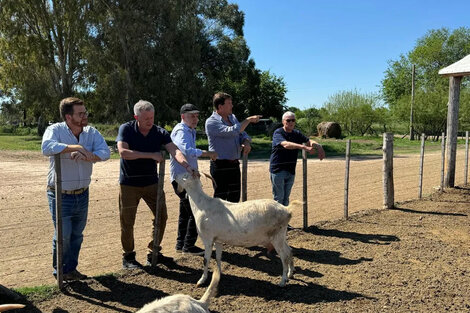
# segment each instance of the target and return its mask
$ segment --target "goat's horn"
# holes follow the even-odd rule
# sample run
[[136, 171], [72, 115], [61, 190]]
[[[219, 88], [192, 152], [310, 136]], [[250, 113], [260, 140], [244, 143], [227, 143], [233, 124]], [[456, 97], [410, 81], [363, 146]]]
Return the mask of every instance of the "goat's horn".
[[6, 311], [9, 310], [24, 308], [25, 306], [26, 305], [18, 304], [3, 304], [5, 305], [0, 305], [0, 312]]
[[213, 183], [214, 189], [217, 188], [217, 185], [214, 178], [210, 175], [204, 172], [201, 173], [204, 174], [207, 178], [211, 179]]

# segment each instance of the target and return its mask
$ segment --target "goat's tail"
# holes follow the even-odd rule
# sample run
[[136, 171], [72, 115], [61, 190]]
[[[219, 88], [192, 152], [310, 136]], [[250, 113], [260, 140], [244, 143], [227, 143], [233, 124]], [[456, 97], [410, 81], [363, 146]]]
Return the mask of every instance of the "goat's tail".
[[25, 305], [21, 304], [3, 304], [5, 305], [0, 305], [0, 312], [4, 312], [4, 311], [16, 309], [20, 309], [25, 307]]
[[217, 293], [217, 289], [220, 279], [221, 274], [219, 268], [217, 264], [215, 264], [214, 270], [212, 276], [210, 284], [203, 295], [199, 301], [207, 308], [208, 308], [210, 301], [210, 299], [216, 295]]
[[287, 208], [287, 209], [291, 214], [296, 209], [301, 210], [303, 206], [304, 202], [299, 200], [293, 200], [289, 205]]

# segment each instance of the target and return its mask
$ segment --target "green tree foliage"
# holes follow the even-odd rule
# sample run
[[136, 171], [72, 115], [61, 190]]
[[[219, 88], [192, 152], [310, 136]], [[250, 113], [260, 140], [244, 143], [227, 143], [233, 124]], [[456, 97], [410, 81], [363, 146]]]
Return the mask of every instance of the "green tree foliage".
[[326, 114], [325, 118], [329, 121], [333, 121], [338, 122], [341, 126], [344, 134], [357, 135], [361, 135], [362, 136], [368, 133], [373, 133], [376, 131], [371, 127], [377, 123], [383, 124], [384, 120], [384, 109], [379, 104], [379, 100], [377, 96], [372, 94], [362, 94], [355, 90], [353, 91], [342, 91], [330, 96], [324, 106]]
[[[432, 132], [432, 134], [440, 134], [445, 128], [446, 111], [449, 84], [448, 79], [437, 74], [439, 70], [459, 60], [470, 53], [470, 28], [461, 27], [451, 32], [445, 28], [428, 31], [423, 37], [418, 39], [415, 47], [405, 55], [401, 55], [397, 61], [389, 61], [389, 65], [385, 73], [385, 77], [382, 81], [382, 95], [384, 100], [389, 106], [395, 119], [402, 122], [409, 122], [411, 100], [411, 82], [412, 78], [411, 65], [414, 64], [416, 68], [415, 83], [415, 92], [414, 121], [417, 123], [415, 127], [417, 132]], [[464, 78], [462, 85], [460, 124], [464, 125], [470, 109], [466, 96], [470, 87], [468, 82], [468, 78]]]
[[281, 77], [256, 69], [254, 60], [250, 59], [250, 51], [243, 36], [244, 16], [236, 4], [230, 4], [225, 0], [166, 0], [144, 1], [122, 0], [54, 0], [26, 1], [0, 0], [0, 74], [0, 88], [11, 100], [12, 106], [22, 106], [37, 113], [47, 108], [50, 115], [57, 117], [57, 104], [62, 97], [77, 94], [84, 98], [95, 122], [120, 122], [132, 118], [132, 105], [140, 99], [150, 100], [156, 107], [156, 116], [158, 123], [165, 124], [179, 119], [179, 107], [186, 102], [196, 103], [203, 110], [202, 117], [212, 111], [212, 95], [219, 90], [233, 94], [235, 105], [234, 112], [242, 118], [248, 114], [279, 115], [285, 102], [286, 87]]
[[87, 65], [82, 56], [81, 48], [87, 40], [86, 21], [89, 10], [89, 1], [76, 0], [52, 1], [0, 0], [0, 87], [6, 96], [10, 98], [10, 105], [19, 110], [26, 110], [31, 117], [28, 122], [35, 121], [42, 113], [48, 118], [58, 118], [58, 102], [61, 98], [73, 95], [84, 83], [83, 69]]

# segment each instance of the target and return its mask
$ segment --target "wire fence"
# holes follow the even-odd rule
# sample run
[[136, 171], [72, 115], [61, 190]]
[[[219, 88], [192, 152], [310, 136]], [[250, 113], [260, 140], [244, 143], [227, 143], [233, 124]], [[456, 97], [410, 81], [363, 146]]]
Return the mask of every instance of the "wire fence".
[[[37, 158], [30, 160], [5, 160], [0, 163], [0, 257], [0, 284], [10, 287], [17, 287], [53, 284], [51, 246], [53, 227], [46, 196], [46, 180], [49, 162], [47, 158]], [[119, 159], [95, 164], [90, 187], [89, 213], [80, 258], [79, 270], [91, 275], [120, 271], [122, 265], [118, 201], [119, 187]], [[339, 219], [345, 217], [345, 158], [330, 158], [323, 161], [308, 158], [306, 175], [308, 216], [307, 225], [312, 225], [318, 222]], [[352, 157], [349, 164], [348, 214], [371, 209], [383, 208], [383, 161], [381, 156], [364, 157]], [[420, 182], [420, 154], [394, 155], [394, 174], [395, 203], [418, 198]], [[272, 198], [268, 160], [247, 160], [247, 200]], [[168, 210], [168, 219], [162, 245], [164, 254], [175, 256], [176, 233], [179, 210], [179, 200], [171, 186], [167, 161], [167, 168], [164, 179], [164, 188]], [[442, 155], [440, 151], [425, 152], [422, 170], [422, 196], [428, 196], [441, 187], [441, 173]], [[151, 239], [152, 213], [142, 200], [139, 206], [134, 229], [137, 258], [145, 259], [147, 244]], [[468, 144], [458, 146], [456, 162], [455, 185], [467, 184], [468, 164]], [[296, 176], [290, 199], [302, 200], [304, 194], [302, 160], [298, 160], [296, 170]], [[301, 228], [305, 225], [303, 211], [293, 211], [292, 227]], [[213, 196], [212, 184], [209, 179], [201, 178], [205, 192]], [[199, 170], [209, 174], [209, 161], [200, 159]]]

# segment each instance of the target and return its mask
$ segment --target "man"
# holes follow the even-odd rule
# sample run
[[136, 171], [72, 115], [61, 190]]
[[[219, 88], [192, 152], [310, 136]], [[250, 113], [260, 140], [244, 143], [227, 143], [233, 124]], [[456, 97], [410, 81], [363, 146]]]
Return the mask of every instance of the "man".
[[59, 107], [61, 116], [64, 122], [53, 124], [46, 129], [42, 141], [42, 153], [50, 158], [47, 187], [47, 194], [49, 206], [55, 230], [52, 247], [53, 255], [53, 275], [56, 276], [57, 270], [56, 205], [55, 178], [54, 171], [55, 165], [54, 154], [60, 154], [61, 164], [62, 211], [63, 251], [63, 280], [76, 280], [85, 279], [86, 275], [81, 274], [77, 269], [79, 254], [83, 238], [83, 233], [87, 220], [89, 196], [89, 185], [91, 181], [92, 167], [94, 162], [107, 160], [110, 156], [110, 151], [103, 137], [95, 128], [88, 126], [88, 114], [83, 101], [77, 98], [70, 97], [62, 100]]
[[[190, 203], [185, 190], [178, 191], [178, 184], [175, 180], [176, 176], [187, 171], [172, 156], [170, 159], [170, 178], [176, 194], [180, 199], [178, 227], [176, 246], [176, 252], [185, 253], [195, 255], [202, 255], [205, 251], [195, 245], [198, 234], [194, 217], [190, 205]], [[171, 136], [172, 141], [185, 156], [189, 164], [193, 169], [198, 170], [197, 157], [208, 157], [212, 160], [217, 159], [217, 153], [212, 151], [207, 151], [196, 148], [196, 129], [199, 119], [199, 110], [194, 104], [185, 104], [180, 108], [181, 122], [176, 125], [173, 129]]]
[[[157, 163], [163, 161], [160, 146], [164, 145], [166, 149], [187, 172], [194, 174], [192, 169], [181, 152], [172, 142], [169, 133], [164, 129], [154, 124], [154, 115], [155, 111], [153, 105], [147, 101], [141, 100], [134, 105], [134, 120], [121, 125], [116, 139], [119, 153], [121, 157], [120, 164], [120, 184], [119, 203], [121, 234], [121, 240], [123, 251], [123, 269], [130, 269], [143, 267], [136, 259], [136, 254], [134, 248], [134, 226], [138, 205], [141, 198], [145, 201], [155, 217], [157, 197], [160, 205], [158, 209], [160, 218], [158, 244], [160, 250], [160, 245], [166, 225], [167, 217], [167, 211], [164, 193], [159, 194], [157, 186], [158, 180]], [[151, 264], [153, 245], [154, 221], [152, 227], [151, 239], [148, 245], [146, 266]], [[172, 262], [172, 258], [166, 257], [159, 252], [158, 261], [164, 263]]]
[[218, 156], [216, 160], [210, 162], [210, 172], [216, 183], [214, 196], [232, 202], [240, 202], [241, 187], [239, 161], [240, 153], [243, 148], [243, 154], [248, 154], [251, 150], [251, 139], [244, 131], [249, 124], [259, 122], [260, 115], [251, 116], [240, 123], [232, 112], [233, 105], [231, 96], [226, 93], [220, 92], [213, 95], [213, 105], [215, 110], [212, 114], [206, 121], [205, 127], [209, 145], [209, 151], [215, 151]]
[[295, 128], [295, 124], [296, 120], [293, 112], [288, 111], [283, 114], [282, 119], [283, 127], [276, 129], [273, 134], [272, 147], [272, 151], [270, 159], [270, 174], [272, 185], [272, 189], [274, 200], [286, 206], [289, 206], [289, 198], [295, 177], [295, 171], [297, 160], [298, 150], [305, 150], [311, 154], [317, 152], [320, 161], [325, 157], [325, 153], [321, 145], [305, 136]]

